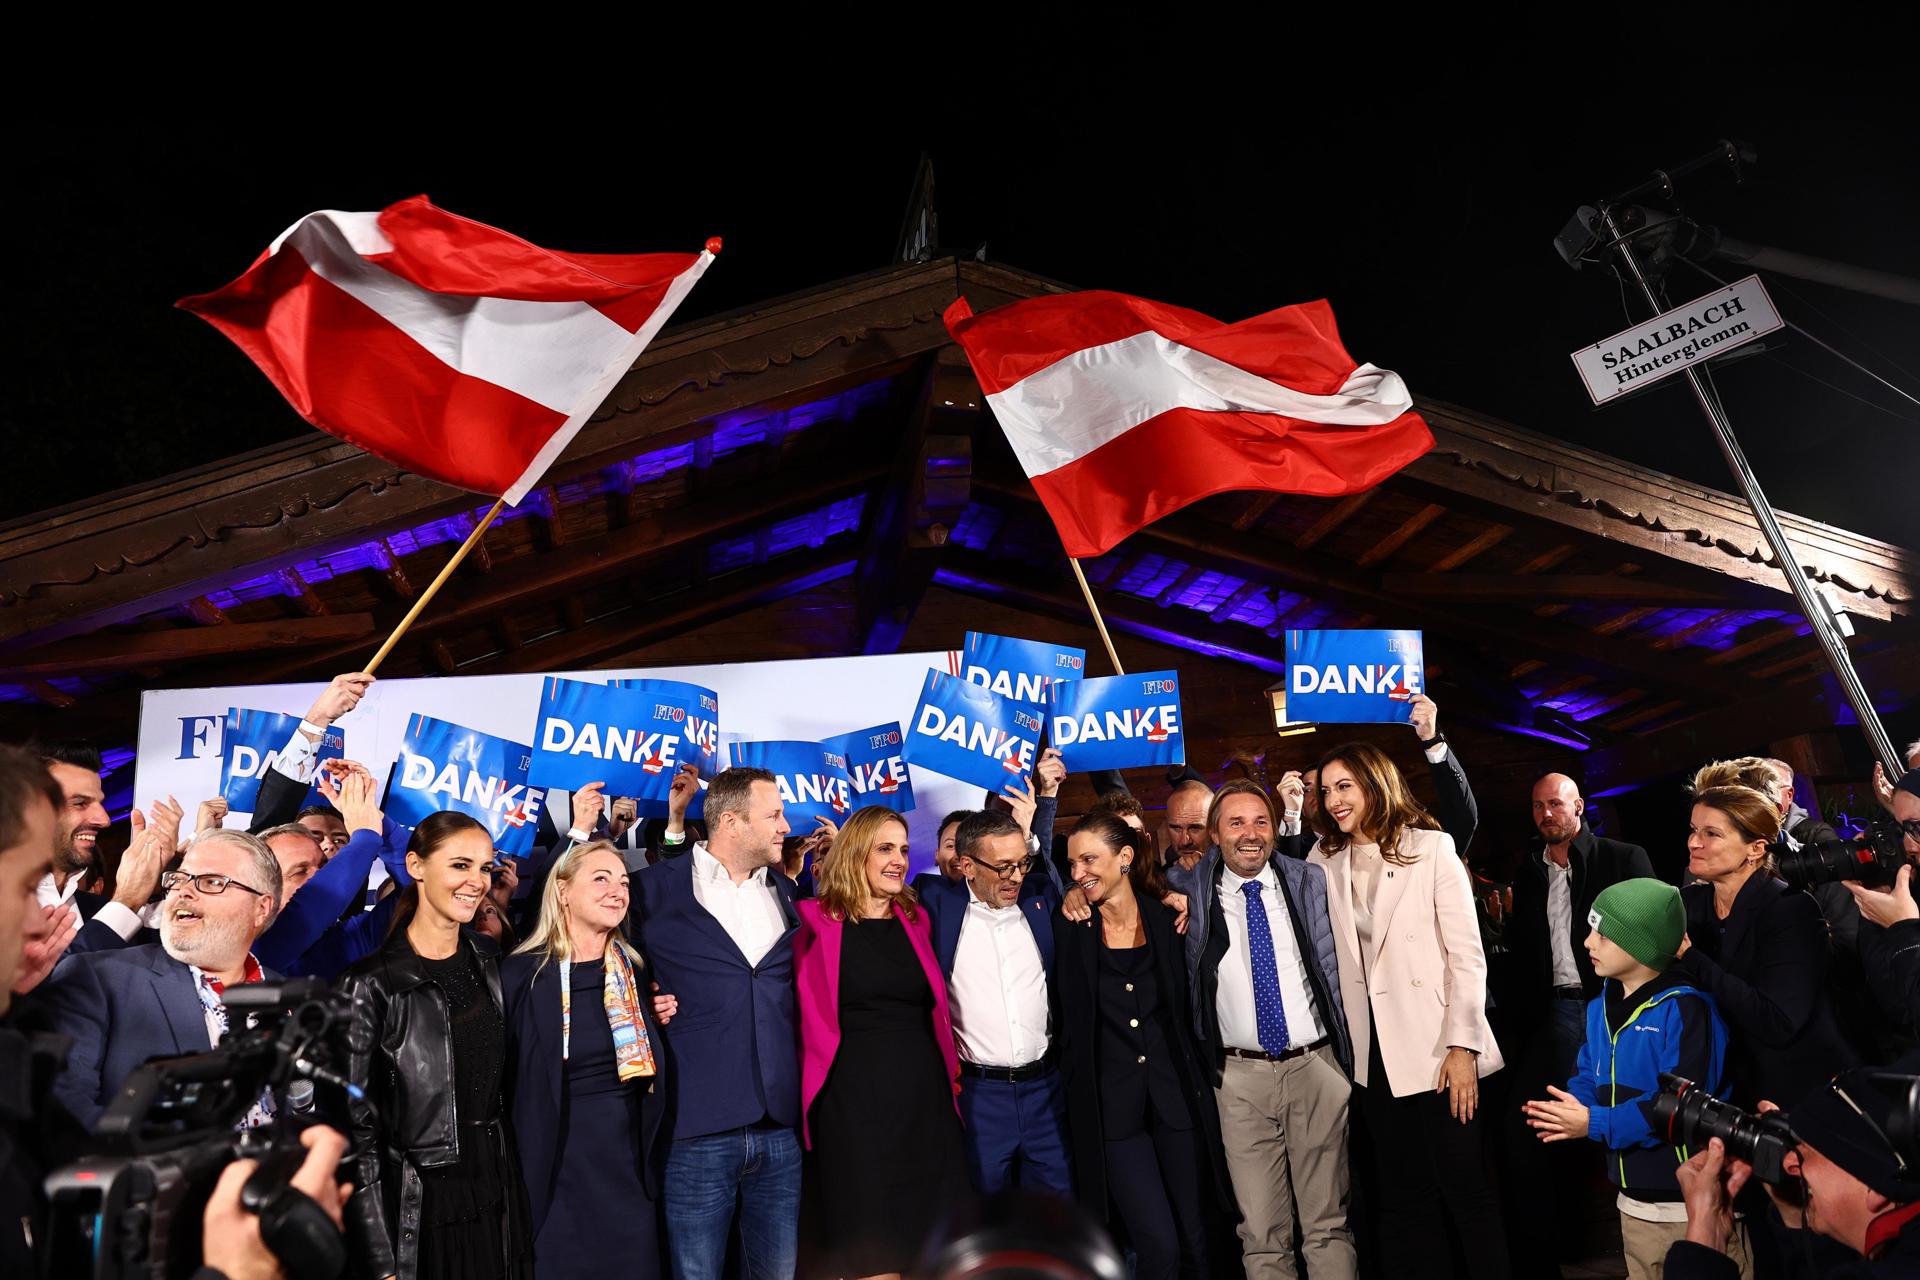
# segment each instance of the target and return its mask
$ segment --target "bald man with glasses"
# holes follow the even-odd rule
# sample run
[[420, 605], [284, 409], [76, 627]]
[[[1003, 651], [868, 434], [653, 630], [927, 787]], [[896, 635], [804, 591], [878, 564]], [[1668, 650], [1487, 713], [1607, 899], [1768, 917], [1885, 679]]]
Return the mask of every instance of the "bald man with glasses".
[[968, 815], [956, 831], [956, 866], [964, 878], [922, 885], [935, 951], [946, 977], [955, 1036], [961, 1060], [961, 1107], [971, 1170], [977, 1190], [985, 1195], [1012, 1186], [1070, 1196], [1071, 1182], [1065, 1132], [1064, 1091], [1055, 1060], [1049, 1016], [1049, 992], [1055, 964], [1051, 918], [1060, 907], [1061, 895], [1030, 851], [1022, 827], [1007, 815], [989, 811]]

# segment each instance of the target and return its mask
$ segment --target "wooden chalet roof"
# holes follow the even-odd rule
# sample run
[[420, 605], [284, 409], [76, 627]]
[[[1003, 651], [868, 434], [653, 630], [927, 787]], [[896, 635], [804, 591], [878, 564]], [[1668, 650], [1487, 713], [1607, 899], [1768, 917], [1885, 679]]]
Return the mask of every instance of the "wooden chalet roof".
[[[895, 648], [929, 584], [1075, 620], [1085, 616], [1052, 532], [939, 318], [960, 292], [979, 310], [1064, 286], [994, 264], [949, 260], [899, 266], [663, 333], [532, 497], [498, 523], [382, 669], [382, 675], [485, 673], [616, 665], [663, 639], [846, 579], [856, 603], [839, 637], [844, 652]], [[1420, 626], [1453, 715], [1591, 750], [1592, 776], [1630, 782], [1740, 740], [1770, 740], [1833, 724], [1842, 705], [1751, 516], [1737, 499], [1446, 404], [1422, 402], [1437, 449], [1374, 490], [1344, 499], [1225, 493], [1160, 522], [1086, 567], [1116, 628], [1277, 672], [1287, 627]], [[318, 434], [0, 526], [0, 734], [74, 734], [130, 743], [140, 687], [317, 679], [363, 662], [487, 505]], [[1805, 567], [1856, 620], [1855, 657], [1875, 695], [1902, 706], [1920, 694], [1919, 559], [1905, 549], [1783, 513]]]

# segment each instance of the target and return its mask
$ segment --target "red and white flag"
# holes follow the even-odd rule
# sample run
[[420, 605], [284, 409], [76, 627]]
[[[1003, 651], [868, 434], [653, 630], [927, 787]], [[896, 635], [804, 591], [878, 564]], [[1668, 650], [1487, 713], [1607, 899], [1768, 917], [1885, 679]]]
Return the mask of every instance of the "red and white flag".
[[1072, 557], [1096, 557], [1150, 522], [1219, 491], [1259, 489], [1326, 496], [1349, 494], [1372, 487], [1433, 447], [1432, 437], [1398, 374], [1354, 362], [1339, 342], [1331, 309], [1324, 300], [1288, 307], [1230, 325], [1190, 310], [1097, 290], [1022, 300], [976, 316], [962, 297], [944, 314], [948, 330], [965, 351], [993, 411]]
[[375, 213], [317, 212], [294, 223], [239, 278], [216, 292], [183, 299], [178, 305], [206, 319], [240, 347], [311, 424], [417, 474], [518, 504], [606, 397], [711, 263], [718, 241], [699, 254], [598, 255], [556, 252], [440, 209], [419, 195]]

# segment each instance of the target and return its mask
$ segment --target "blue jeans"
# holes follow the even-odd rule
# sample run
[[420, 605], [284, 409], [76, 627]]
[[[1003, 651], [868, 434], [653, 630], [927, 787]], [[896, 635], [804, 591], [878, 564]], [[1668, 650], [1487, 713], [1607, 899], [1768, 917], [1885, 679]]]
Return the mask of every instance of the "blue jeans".
[[663, 1193], [672, 1280], [721, 1280], [729, 1238], [737, 1218], [742, 1280], [791, 1280], [797, 1268], [797, 1233], [801, 1187], [801, 1151], [796, 1133], [790, 1129], [748, 1128], [674, 1141], [667, 1157]]

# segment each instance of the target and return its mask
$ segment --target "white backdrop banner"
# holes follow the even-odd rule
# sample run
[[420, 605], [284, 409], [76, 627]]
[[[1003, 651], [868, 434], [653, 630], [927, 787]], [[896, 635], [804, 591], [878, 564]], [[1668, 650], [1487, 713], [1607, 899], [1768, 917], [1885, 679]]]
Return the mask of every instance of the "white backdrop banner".
[[[348, 756], [366, 765], [382, 783], [396, 759], [410, 716], [418, 713], [519, 742], [531, 741], [546, 674], [595, 683], [638, 678], [671, 679], [705, 686], [720, 694], [722, 752], [738, 741], [816, 740], [911, 716], [929, 668], [946, 669], [947, 652], [919, 653], [730, 664], [378, 681], [355, 711], [340, 721], [350, 745]], [[325, 685], [311, 683], [153, 690], [143, 693], [133, 798], [143, 810], [160, 797], [174, 796], [192, 813], [195, 802], [219, 794], [223, 723], [229, 706], [301, 715]], [[914, 871], [930, 867], [939, 817], [954, 809], [980, 807], [982, 789], [914, 767], [910, 781], [918, 807], [908, 816]], [[554, 791], [547, 801], [563, 831], [569, 810], [567, 793]]]

